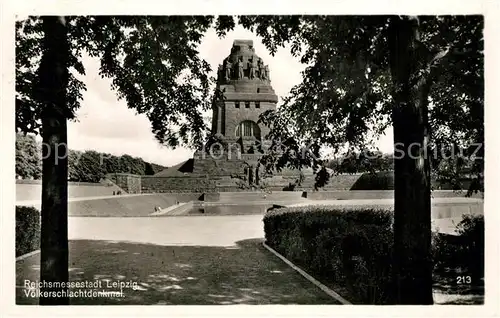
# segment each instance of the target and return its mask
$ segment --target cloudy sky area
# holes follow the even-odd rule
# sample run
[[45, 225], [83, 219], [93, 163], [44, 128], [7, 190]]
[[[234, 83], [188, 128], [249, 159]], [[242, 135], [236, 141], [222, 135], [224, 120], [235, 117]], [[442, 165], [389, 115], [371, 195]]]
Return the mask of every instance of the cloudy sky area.
[[[83, 80], [87, 87], [87, 91], [83, 93], [83, 100], [77, 115], [78, 121], [69, 123], [68, 130], [68, 142], [71, 149], [78, 150], [93, 150], [110, 153], [116, 155], [128, 154], [135, 157], [140, 157], [149, 162], [170, 166], [192, 157], [193, 151], [188, 149], [180, 148], [173, 150], [159, 145], [155, 140], [151, 131], [148, 119], [143, 115], [136, 115], [134, 110], [128, 109], [124, 100], [118, 100], [115, 93], [111, 88], [111, 80], [100, 78], [98, 60], [85, 56], [84, 63], [87, 72]], [[261, 38], [246, 30], [239, 26], [233, 31], [228, 33], [225, 38], [219, 39], [213, 29], [207, 32], [200, 47], [201, 57], [208, 61], [214, 71], [229, 53], [234, 39], [253, 39], [256, 52], [270, 68], [271, 83], [277, 95], [281, 98], [287, 95], [292, 87], [301, 82], [301, 71], [305, 68], [289, 52], [289, 48], [281, 48], [273, 58], [262, 43]], [[388, 129], [385, 136], [381, 137], [378, 144], [381, 151], [390, 152], [392, 145], [392, 130]]]

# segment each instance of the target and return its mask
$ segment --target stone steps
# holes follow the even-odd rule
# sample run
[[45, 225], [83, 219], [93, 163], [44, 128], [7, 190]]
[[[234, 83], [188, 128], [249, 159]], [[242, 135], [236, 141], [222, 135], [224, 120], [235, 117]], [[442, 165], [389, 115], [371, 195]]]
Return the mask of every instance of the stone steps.
[[193, 201], [189, 201], [191, 202], [186, 202], [177, 204], [161, 210], [157, 212], [150, 214], [150, 216], [166, 216], [168, 215], [173, 216], [184, 215], [188, 213], [193, 207]]

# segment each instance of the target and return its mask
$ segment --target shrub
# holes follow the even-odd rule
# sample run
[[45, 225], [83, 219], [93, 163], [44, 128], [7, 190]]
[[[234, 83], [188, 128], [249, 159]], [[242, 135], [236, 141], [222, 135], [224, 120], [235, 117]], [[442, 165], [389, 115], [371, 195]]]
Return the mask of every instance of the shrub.
[[464, 215], [462, 221], [457, 226], [457, 231], [462, 238], [464, 244], [462, 246], [463, 260], [465, 260], [465, 268], [471, 272], [474, 277], [484, 277], [485, 245], [485, 240], [484, 215]]
[[359, 177], [357, 181], [353, 184], [350, 190], [394, 190], [394, 173], [391, 171], [381, 171], [383, 172], [364, 173]]
[[361, 303], [381, 304], [390, 302], [389, 288], [391, 279], [390, 264], [393, 237], [392, 230], [392, 211], [384, 207], [368, 207], [308, 206], [310, 207], [280, 208], [271, 210], [264, 216], [265, 242], [293, 262], [301, 266], [324, 282], [346, 287], [353, 301]]
[[39, 249], [40, 243], [40, 212], [36, 208], [32, 207], [20, 206], [16, 206], [16, 231], [15, 233], [16, 239], [15, 243], [16, 257]]
[[[392, 282], [393, 216], [393, 211], [381, 206], [307, 206], [289, 208], [276, 206], [267, 212], [264, 218], [264, 226], [266, 243], [287, 258], [301, 267], [327, 285], [343, 288], [351, 302], [366, 304], [392, 304], [394, 300], [392, 292], [394, 288]], [[442, 272], [455, 273], [448, 270], [452, 269], [464, 271], [473, 277], [484, 277], [484, 216], [464, 215], [462, 220], [457, 226], [459, 236], [434, 233], [432, 249], [435, 268], [435, 279], [439, 279]]]
[[435, 269], [439, 271], [447, 271], [451, 269], [458, 269], [469, 274], [474, 277], [484, 277], [484, 264], [485, 258], [484, 254], [485, 248], [484, 215], [464, 215], [461, 221], [457, 225], [457, 230], [458, 236], [441, 234], [435, 234], [433, 238], [433, 252], [435, 263]]

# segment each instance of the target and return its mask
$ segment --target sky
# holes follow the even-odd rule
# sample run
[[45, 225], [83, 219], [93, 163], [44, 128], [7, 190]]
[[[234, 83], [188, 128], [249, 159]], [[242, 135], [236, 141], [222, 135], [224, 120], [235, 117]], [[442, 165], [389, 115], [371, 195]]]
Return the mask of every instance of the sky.
[[[149, 122], [145, 115], [137, 115], [134, 110], [128, 109], [125, 100], [118, 100], [116, 93], [111, 88], [111, 80], [99, 76], [99, 63], [97, 59], [84, 56], [83, 61], [86, 71], [86, 75], [82, 77], [88, 90], [83, 93], [83, 100], [77, 114], [77, 121], [68, 123], [68, 143], [70, 149], [79, 150], [93, 150], [119, 155], [128, 154], [135, 157], [140, 157], [149, 162], [167, 166], [171, 166], [192, 157], [194, 151], [184, 148], [170, 149], [161, 145], [154, 139]], [[280, 100], [285, 97], [293, 86], [301, 82], [301, 72], [305, 66], [299, 63], [297, 59], [292, 56], [288, 48], [281, 48], [274, 57], [270, 55], [259, 37], [239, 26], [220, 40], [213, 29], [207, 32], [199, 48], [200, 56], [210, 63], [213, 70], [217, 70], [218, 65], [229, 55], [233, 41], [237, 39], [244, 39], [253, 40], [256, 54], [262, 58], [265, 64], [269, 64], [271, 83]], [[388, 129], [385, 135], [380, 138], [377, 146], [384, 152], [392, 152], [392, 129]]]

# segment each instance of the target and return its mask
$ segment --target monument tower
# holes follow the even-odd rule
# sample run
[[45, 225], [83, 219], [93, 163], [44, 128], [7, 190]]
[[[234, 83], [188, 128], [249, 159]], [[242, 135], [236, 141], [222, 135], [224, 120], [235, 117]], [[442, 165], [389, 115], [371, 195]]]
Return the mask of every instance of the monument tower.
[[[258, 175], [257, 166], [258, 159], [263, 155], [262, 141], [269, 132], [269, 128], [258, 123], [259, 117], [264, 111], [276, 109], [278, 98], [271, 85], [269, 68], [255, 52], [252, 40], [234, 40], [230, 53], [218, 67], [217, 82], [217, 90], [221, 93], [213, 104], [212, 131], [211, 129], [212, 140], [217, 140], [219, 146], [213, 147], [208, 143], [206, 149], [195, 152], [193, 170], [195, 174], [218, 176], [240, 175], [247, 176], [252, 182], [252, 176]], [[222, 149], [221, 144], [228, 148]]]
[[213, 103], [213, 112], [211, 132], [211, 137], [202, 149], [196, 151], [193, 158], [155, 174], [161, 187], [170, 189], [183, 187], [203, 192], [232, 191], [257, 186], [267, 186], [280, 190], [295, 182], [299, 175], [299, 171], [283, 169], [278, 173], [272, 174], [264, 173], [263, 168], [259, 164], [259, 160], [264, 153], [265, 149], [263, 140], [269, 132], [269, 128], [259, 122], [259, 117], [263, 112], [276, 109], [278, 98], [271, 85], [270, 72], [269, 66], [256, 54], [252, 40], [235, 40], [229, 54], [218, 67], [216, 89], [218, 93]]
[[224, 96], [213, 104], [212, 133], [232, 145], [240, 144], [242, 154], [255, 153], [255, 147], [269, 131], [267, 127], [258, 124], [259, 116], [264, 112], [271, 109], [275, 109], [278, 99], [270, 83], [269, 68], [260, 57], [256, 55], [252, 40], [234, 40], [230, 55], [223, 60], [218, 69], [217, 87]]

